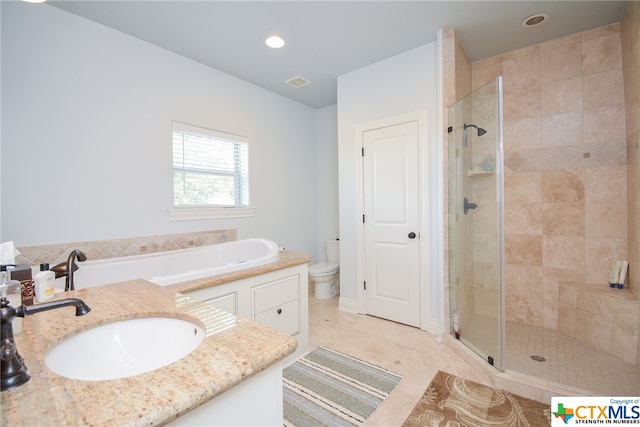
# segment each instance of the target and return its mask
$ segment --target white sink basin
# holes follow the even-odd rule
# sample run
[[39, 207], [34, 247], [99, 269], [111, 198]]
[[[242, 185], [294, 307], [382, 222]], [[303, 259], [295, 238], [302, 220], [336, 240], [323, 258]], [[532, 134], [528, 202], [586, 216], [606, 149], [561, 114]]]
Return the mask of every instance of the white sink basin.
[[205, 332], [200, 326], [184, 320], [172, 318], [142, 318], [116, 322], [101, 326], [82, 332], [64, 340], [50, 349], [45, 358], [46, 366], [57, 374], [69, 378], [80, 380], [109, 380], [130, 377], [161, 368], [179, 360], [197, 348], [205, 338]]

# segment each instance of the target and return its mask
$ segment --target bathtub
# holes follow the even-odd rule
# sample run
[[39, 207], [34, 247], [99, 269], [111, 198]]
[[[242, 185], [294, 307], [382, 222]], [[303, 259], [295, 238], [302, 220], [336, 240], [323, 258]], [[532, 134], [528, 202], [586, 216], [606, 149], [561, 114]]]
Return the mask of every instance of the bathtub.
[[[253, 238], [178, 250], [131, 256], [94, 260], [78, 263], [79, 269], [75, 272], [74, 279], [75, 289], [81, 289], [111, 283], [137, 279], [145, 279], [157, 284], [163, 286], [255, 267], [277, 261], [279, 257], [279, 248], [277, 244], [269, 239]], [[56, 279], [56, 291], [64, 289], [64, 278]]]

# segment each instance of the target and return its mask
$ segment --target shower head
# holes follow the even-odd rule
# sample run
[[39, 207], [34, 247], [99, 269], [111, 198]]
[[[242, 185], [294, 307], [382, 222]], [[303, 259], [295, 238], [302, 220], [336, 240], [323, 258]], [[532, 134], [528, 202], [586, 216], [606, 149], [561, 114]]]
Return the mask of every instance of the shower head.
[[464, 124], [464, 129], [465, 131], [468, 127], [472, 127], [477, 129], [477, 136], [480, 137], [484, 135], [487, 131], [484, 129], [474, 124]]

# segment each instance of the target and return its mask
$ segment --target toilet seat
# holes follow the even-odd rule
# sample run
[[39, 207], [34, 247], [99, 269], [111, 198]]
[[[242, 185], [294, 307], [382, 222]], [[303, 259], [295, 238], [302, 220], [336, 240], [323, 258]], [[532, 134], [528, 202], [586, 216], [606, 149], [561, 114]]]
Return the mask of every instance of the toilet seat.
[[308, 271], [311, 274], [319, 274], [332, 273], [337, 271], [339, 266], [337, 264], [327, 263], [317, 263], [319, 264], [314, 264], [309, 266]]

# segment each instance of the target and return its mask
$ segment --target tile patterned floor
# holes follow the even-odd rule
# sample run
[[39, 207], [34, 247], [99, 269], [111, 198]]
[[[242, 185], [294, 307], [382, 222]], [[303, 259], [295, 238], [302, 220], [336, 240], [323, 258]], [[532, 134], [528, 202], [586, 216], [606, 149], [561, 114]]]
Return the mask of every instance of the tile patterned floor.
[[[316, 300], [310, 292], [309, 301], [310, 341], [311, 350], [322, 345], [351, 355], [404, 375], [403, 381], [367, 422], [365, 426], [384, 426], [401, 425], [411, 411], [438, 370], [445, 371], [455, 375], [487, 385], [493, 385], [487, 372], [475, 369], [445, 345], [438, 342], [434, 335], [415, 328], [373, 317], [339, 311], [337, 297], [327, 300]], [[507, 327], [507, 344], [506, 349], [507, 368], [531, 375], [546, 376], [548, 380], [562, 382], [573, 387], [597, 391], [605, 395], [640, 395], [640, 374], [632, 366], [610, 356], [599, 353], [568, 337], [555, 335], [541, 328], [527, 329], [523, 327]], [[532, 354], [546, 353], [547, 363], [540, 363], [529, 359]], [[547, 350], [555, 348], [555, 356]], [[605, 390], [617, 391], [612, 394]]]
[[404, 375], [403, 379], [398, 387], [383, 403], [367, 422], [365, 426], [400, 426], [412, 410], [439, 369], [467, 379], [489, 385], [492, 384], [486, 373], [475, 371], [450, 349], [437, 341], [433, 335], [415, 328], [373, 317], [339, 311], [337, 298], [326, 300], [316, 300], [311, 293], [309, 297], [310, 346], [312, 350], [320, 346], [326, 346]]

